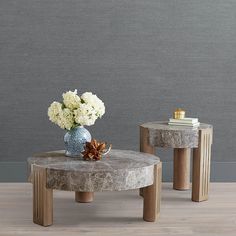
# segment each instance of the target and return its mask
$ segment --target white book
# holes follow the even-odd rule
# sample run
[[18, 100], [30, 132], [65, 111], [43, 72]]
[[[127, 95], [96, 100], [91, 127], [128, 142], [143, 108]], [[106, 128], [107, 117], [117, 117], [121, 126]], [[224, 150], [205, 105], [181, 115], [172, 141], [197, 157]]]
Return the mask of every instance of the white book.
[[198, 122], [193, 124], [189, 123], [190, 124], [184, 123], [178, 123], [168, 122], [169, 125], [178, 126], [193, 127], [197, 127], [201, 124]]
[[191, 124], [198, 123], [198, 118], [189, 118], [177, 119], [171, 118], [170, 117], [169, 122], [174, 123], [190, 123]]

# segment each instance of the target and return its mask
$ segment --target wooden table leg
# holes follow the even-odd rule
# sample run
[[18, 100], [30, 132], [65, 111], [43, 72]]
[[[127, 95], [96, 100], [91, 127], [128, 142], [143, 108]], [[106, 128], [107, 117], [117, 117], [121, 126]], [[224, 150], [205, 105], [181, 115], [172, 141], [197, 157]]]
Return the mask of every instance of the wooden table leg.
[[33, 166], [33, 174], [32, 178], [33, 188], [33, 222], [40, 225], [44, 226], [48, 226], [53, 224], [53, 190], [46, 187], [46, 180], [47, 176], [46, 170], [45, 168], [34, 165]]
[[173, 188], [177, 190], [188, 190], [190, 187], [190, 159], [191, 149], [189, 148], [175, 148], [174, 151], [174, 165], [173, 184]]
[[93, 201], [94, 197], [94, 193], [92, 192], [75, 192], [75, 200], [76, 202], [85, 203], [89, 203]]
[[[140, 128], [140, 152], [148, 153], [150, 154], [154, 154], [155, 152], [155, 148], [149, 144], [149, 130], [147, 128], [141, 127]], [[140, 196], [143, 196], [143, 190], [141, 187], [139, 192]]]
[[143, 198], [144, 196], [143, 202], [144, 200], [143, 209], [143, 217], [144, 221], [152, 222], [156, 221], [159, 217], [160, 211], [161, 191], [162, 175], [162, 163], [158, 163], [160, 164], [154, 166], [154, 181], [153, 185], [143, 188]]
[[208, 199], [209, 186], [210, 182], [210, 170], [211, 156], [212, 134], [212, 129], [206, 129], [202, 130], [199, 130], [199, 139], [198, 148], [193, 149], [193, 165], [192, 186], [192, 201], [200, 202]]

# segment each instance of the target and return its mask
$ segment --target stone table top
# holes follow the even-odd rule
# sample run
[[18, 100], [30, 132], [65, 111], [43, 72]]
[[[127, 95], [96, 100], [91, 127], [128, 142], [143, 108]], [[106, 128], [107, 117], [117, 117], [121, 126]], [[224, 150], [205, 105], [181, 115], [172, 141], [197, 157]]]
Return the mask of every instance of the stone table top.
[[153, 121], [155, 122], [150, 122], [142, 124], [141, 127], [143, 128], [147, 128], [149, 132], [149, 141], [150, 145], [160, 147], [184, 148], [194, 148], [198, 147], [198, 144], [199, 130], [208, 129], [213, 129], [212, 125], [208, 124], [201, 123], [199, 127], [195, 128], [188, 127], [182, 126], [178, 126], [168, 125], [168, 121]]
[[47, 178], [47, 186], [48, 188], [72, 191], [88, 192], [122, 190], [135, 189], [151, 185], [153, 184], [153, 171], [154, 165], [160, 162], [159, 158], [155, 155], [127, 150], [118, 150], [112, 149], [111, 152], [100, 161], [85, 161], [80, 158], [73, 158], [64, 156], [64, 151], [57, 151], [38, 154], [33, 157], [28, 158], [28, 162], [30, 173], [29, 179], [31, 180], [32, 173], [34, 165], [40, 166], [46, 168]]

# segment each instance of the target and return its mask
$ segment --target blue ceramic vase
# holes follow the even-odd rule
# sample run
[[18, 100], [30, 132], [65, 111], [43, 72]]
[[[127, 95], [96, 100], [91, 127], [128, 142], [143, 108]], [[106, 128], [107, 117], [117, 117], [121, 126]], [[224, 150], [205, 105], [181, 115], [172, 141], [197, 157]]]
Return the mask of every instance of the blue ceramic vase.
[[90, 142], [91, 140], [91, 135], [89, 131], [82, 126], [80, 126], [70, 130], [66, 133], [64, 137], [65, 149], [65, 155], [71, 157], [80, 157], [83, 155], [80, 153], [84, 151], [84, 146], [86, 142]]

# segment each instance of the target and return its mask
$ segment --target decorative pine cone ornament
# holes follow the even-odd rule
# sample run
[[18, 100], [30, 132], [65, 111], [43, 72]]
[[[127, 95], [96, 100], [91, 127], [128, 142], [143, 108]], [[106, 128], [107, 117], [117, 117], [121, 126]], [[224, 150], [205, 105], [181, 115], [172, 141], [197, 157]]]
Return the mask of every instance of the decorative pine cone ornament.
[[92, 139], [91, 142], [86, 142], [84, 149], [84, 151], [82, 153], [84, 160], [96, 160], [94, 161], [100, 160], [102, 159], [102, 155], [105, 155], [109, 153], [111, 149], [111, 144], [110, 147], [106, 150], [105, 151], [106, 147], [106, 143], [104, 142], [99, 142], [95, 139]]

